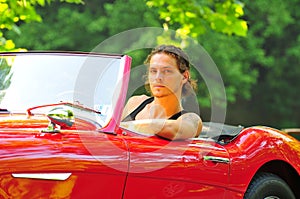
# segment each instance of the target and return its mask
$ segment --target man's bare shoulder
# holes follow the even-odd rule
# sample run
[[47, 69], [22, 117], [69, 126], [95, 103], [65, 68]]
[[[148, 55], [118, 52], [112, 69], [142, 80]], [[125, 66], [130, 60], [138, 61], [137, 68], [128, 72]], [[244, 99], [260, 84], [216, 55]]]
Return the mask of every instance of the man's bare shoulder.
[[127, 103], [126, 106], [126, 110], [127, 114], [128, 114], [138, 107], [142, 102], [149, 98], [149, 96], [145, 95], [136, 95], [138, 96], [133, 96], [129, 98]]
[[138, 106], [139, 105], [144, 101], [150, 97], [146, 95], [137, 95], [139, 96], [134, 96], [130, 97], [127, 103], [129, 105], [134, 105]]

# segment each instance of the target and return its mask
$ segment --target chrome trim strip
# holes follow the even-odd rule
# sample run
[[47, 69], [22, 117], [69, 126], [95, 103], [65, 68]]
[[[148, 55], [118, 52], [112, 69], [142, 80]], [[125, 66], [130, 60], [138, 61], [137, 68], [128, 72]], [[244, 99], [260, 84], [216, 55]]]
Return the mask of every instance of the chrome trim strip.
[[229, 159], [229, 158], [218, 157], [214, 156], [203, 156], [203, 159], [207, 161], [217, 162], [220, 163], [224, 163], [228, 164], [230, 162]]
[[12, 176], [16, 178], [24, 178], [37, 179], [54, 180], [58, 180], [62, 181], [68, 179], [71, 175], [73, 173], [12, 173]]

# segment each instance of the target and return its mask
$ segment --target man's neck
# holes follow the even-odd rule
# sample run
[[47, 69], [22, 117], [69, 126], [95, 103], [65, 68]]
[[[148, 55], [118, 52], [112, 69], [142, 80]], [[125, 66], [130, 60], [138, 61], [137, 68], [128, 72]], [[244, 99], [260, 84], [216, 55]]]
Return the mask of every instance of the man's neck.
[[154, 104], [158, 104], [162, 107], [164, 107], [166, 115], [169, 116], [171, 116], [178, 112], [182, 110], [182, 108], [180, 98], [179, 98], [175, 95], [167, 95], [169, 96], [159, 97], [154, 97]]

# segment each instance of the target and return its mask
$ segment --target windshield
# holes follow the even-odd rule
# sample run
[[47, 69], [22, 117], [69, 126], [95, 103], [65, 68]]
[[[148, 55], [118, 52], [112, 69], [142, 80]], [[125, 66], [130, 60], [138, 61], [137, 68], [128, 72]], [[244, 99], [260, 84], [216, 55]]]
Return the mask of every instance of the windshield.
[[8, 110], [12, 112], [25, 112], [29, 108], [37, 106], [41, 106], [47, 104], [53, 104], [61, 102], [68, 102], [75, 103], [94, 110], [102, 112], [96, 115], [102, 127], [109, 121], [115, 104], [114, 99], [118, 99], [122, 82], [121, 80], [123, 75], [124, 69], [121, 65], [122, 60], [120, 56], [96, 55], [85, 54], [47, 53], [22, 53], [18, 54], [6, 54], [0, 55], [0, 108]]

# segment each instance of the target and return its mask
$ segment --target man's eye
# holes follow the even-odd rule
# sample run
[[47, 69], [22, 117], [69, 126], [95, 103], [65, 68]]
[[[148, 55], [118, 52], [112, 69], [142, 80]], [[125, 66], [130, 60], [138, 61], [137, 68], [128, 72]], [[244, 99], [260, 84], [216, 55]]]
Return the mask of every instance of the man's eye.
[[171, 74], [172, 72], [172, 70], [167, 69], [162, 72], [166, 74]]
[[158, 70], [151, 69], [150, 72], [151, 74], [155, 74], [157, 71]]

